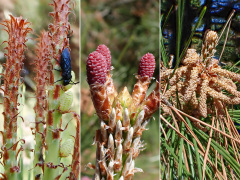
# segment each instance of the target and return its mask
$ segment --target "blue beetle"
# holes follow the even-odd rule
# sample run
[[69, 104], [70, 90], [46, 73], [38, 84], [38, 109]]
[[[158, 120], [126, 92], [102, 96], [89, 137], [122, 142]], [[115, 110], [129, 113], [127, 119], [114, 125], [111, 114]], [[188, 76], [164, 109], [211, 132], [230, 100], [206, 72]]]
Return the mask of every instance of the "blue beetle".
[[65, 86], [69, 84], [70, 84], [72, 78], [71, 71], [72, 67], [71, 66], [71, 60], [70, 53], [68, 49], [69, 48], [66, 48], [62, 51], [60, 64], [62, 71], [62, 79], [60, 80], [63, 80], [63, 85]]
[[[68, 49], [69, 48], [66, 48], [62, 51], [61, 56], [61, 60], [60, 62], [57, 60], [60, 65], [62, 74], [62, 79], [61, 79], [55, 82], [62, 81], [63, 79], [63, 85], [65, 86], [69, 84], [76, 84], [79, 82], [75, 83], [71, 81], [72, 77], [71, 72], [72, 69], [71, 64], [71, 58], [70, 53]], [[59, 71], [61, 70], [56, 70]]]

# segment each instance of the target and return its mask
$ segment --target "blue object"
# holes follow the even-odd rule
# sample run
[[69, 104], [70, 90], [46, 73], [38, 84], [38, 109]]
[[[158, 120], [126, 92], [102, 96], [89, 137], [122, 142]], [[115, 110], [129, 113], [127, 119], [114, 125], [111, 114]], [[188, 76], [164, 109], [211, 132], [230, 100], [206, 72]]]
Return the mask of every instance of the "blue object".
[[63, 85], [65, 86], [69, 84], [70, 84], [72, 78], [71, 71], [72, 67], [71, 66], [71, 60], [70, 53], [68, 49], [69, 48], [66, 48], [62, 51], [60, 64], [62, 71], [62, 75]]

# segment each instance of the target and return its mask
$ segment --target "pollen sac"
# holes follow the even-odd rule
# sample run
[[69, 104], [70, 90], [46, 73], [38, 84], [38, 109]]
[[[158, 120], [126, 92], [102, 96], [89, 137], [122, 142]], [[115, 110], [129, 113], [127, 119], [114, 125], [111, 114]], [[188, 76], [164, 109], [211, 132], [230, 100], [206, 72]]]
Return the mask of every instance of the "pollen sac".
[[140, 63], [138, 71], [138, 76], [139, 74], [141, 78], [142, 77], [148, 76], [150, 78], [152, 77], [154, 72], [155, 66], [155, 57], [152, 55], [154, 54], [148, 53], [144, 55], [141, 60]]
[[106, 45], [102, 44], [98, 46], [96, 50], [96, 51], [100, 53], [106, 58], [107, 66], [107, 70], [110, 71], [111, 69], [111, 53], [109, 49]]
[[87, 60], [87, 80], [90, 86], [91, 85], [96, 83], [103, 84], [106, 82], [107, 72], [107, 62], [105, 57], [100, 53], [96, 51], [95, 51], [91, 53], [90, 53]]
[[71, 154], [72, 154], [74, 147], [74, 141], [71, 139], [69, 139], [65, 141], [61, 146], [60, 151], [59, 153], [60, 157], [66, 157], [70, 155]]
[[59, 110], [64, 112], [69, 110], [72, 104], [73, 100], [73, 93], [71, 91], [67, 91], [61, 95], [59, 99], [60, 103], [59, 108]]

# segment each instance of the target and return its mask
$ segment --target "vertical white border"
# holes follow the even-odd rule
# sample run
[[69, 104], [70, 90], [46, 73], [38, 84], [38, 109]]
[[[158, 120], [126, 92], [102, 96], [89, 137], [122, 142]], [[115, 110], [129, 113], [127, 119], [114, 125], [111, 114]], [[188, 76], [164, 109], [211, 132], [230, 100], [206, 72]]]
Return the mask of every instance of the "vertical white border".
[[81, 161], [82, 163], [81, 158], [81, 126], [82, 128], [81, 123], [81, 0], [79, 0], [79, 38], [80, 36], [79, 41], [79, 93], [80, 91], [79, 96], [79, 101], [80, 101], [79, 105], [79, 109], [80, 123], [80, 140], [79, 138], [80, 144], [79, 142], [80, 146], [79, 156], [80, 161], [79, 164], [80, 162], [79, 176], [79, 180], [81, 180]]
[[[161, 180], [161, 152], [160, 154], [161, 146], [161, 139], [160, 134], [161, 136], [161, 127], [160, 112], [161, 114], [160, 101], [159, 104], [159, 180]], [[161, 16], [161, 0], [159, 0], [159, 65], [158, 63], [159, 67], [159, 84], [160, 82], [160, 77], [161, 79], [160, 72], [160, 62], [161, 58], [160, 45], [160, 36], [161, 20], [160, 22]], [[159, 90], [160, 92], [160, 87]]]

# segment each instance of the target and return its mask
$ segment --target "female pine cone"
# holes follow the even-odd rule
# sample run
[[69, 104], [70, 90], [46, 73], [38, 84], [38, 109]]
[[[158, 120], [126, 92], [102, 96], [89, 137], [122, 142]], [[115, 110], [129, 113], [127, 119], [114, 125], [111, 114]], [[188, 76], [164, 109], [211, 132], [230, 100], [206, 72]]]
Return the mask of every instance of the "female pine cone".
[[107, 51], [103, 51], [97, 52], [99, 51], [95, 51], [91, 53], [90, 53], [87, 60], [87, 68], [86, 66], [87, 72], [87, 80], [90, 87], [93, 103], [96, 110], [96, 112], [100, 119], [103, 120], [107, 121], [109, 118], [111, 110], [111, 104], [110, 99], [107, 95], [107, 87], [105, 84], [107, 80], [108, 64], [106, 59], [104, 55], [99, 52], [105, 52]]

